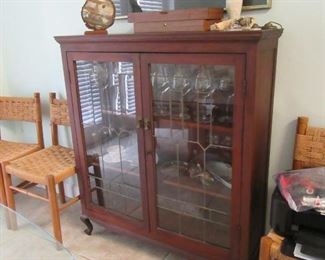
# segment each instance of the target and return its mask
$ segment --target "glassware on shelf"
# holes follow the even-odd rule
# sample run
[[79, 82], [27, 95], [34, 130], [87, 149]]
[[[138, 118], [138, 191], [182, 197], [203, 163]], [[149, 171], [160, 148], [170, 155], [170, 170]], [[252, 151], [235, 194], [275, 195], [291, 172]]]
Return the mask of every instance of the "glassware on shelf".
[[217, 106], [214, 105], [209, 103], [208, 104], [202, 103], [194, 103], [195, 106], [196, 104], [196, 108], [193, 108], [192, 113], [192, 118], [193, 120], [198, 122], [199, 123], [212, 123], [213, 121], [212, 114], [213, 116], [213, 111]]
[[228, 135], [212, 134], [211, 135], [209, 138], [209, 143], [213, 145], [219, 145], [227, 147], [232, 147], [232, 137]]
[[223, 91], [232, 91], [233, 89], [233, 82], [231, 78], [229, 77], [221, 77], [219, 81], [218, 90]]
[[208, 161], [206, 164], [207, 171], [208, 171], [210, 175], [212, 175], [215, 180], [220, 182], [226, 187], [231, 189], [232, 185], [231, 183], [232, 177], [232, 168], [230, 164], [222, 162], [216, 161]]
[[214, 180], [214, 179], [209, 172], [205, 171], [202, 171], [202, 172], [195, 176], [194, 178], [199, 178], [201, 183], [206, 186], [210, 186], [209, 185], [213, 184]]
[[160, 66], [154, 66], [151, 68], [156, 70], [151, 73], [151, 81], [153, 89], [154, 99], [155, 99], [154, 104], [155, 115], [177, 119], [189, 119], [190, 117], [187, 112], [188, 112], [188, 108], [184, 104], [183, 100], [184, 100], [183, 96], [189, 93], [188, 80], [184, 77], [182, 68], [172, 65], [164, 64]]
[[202, 172], [202, 168], [200, 164], [198, 162], [197, 164], [193, 164], [189, 167], [188, 172], [189, 172], [189, 176], [192, 178], [194, 178]]
[[195, 164], [193, 164], [189, 167], [188, 172], [189, 170], [189, 176], [193, 179], [199, 179], [200, 181], [203, 185], [207, 186], [211, 185], [214, 181], [213, 177], [209, 172], [205, 171], [204, 171], [199, 163]]
[[213, 120], [212, 120], [214, 124], [218, 124], [227, 127], [232, 127], [233, 123], [233, 111], [234, 97], [234, 93], [232, 93], [226, 97], [226, 100], [224, 104], [220, 104], [214, 108], [212, 112], [212, 116]]
[[200, 66], [197, 73], [195, 81], [195, 86], [196, 98], [194, 99], [195, 103], [194, 102], [195, 107], [192, 106], [192, 119], [200, 123], [212, 123], [212, 111], [215, 106], [215, 95], [217, 90], [217, 86], [212, 82], [214, 82], [211, 76], [210, 67], [206, 66]]
[[205, 92], [211, 88], [211, 76], [208, 69], [204, 66], [200, 66], [199, 69], [199, 70], [196, 76], [195, 83], [195, 87], [196, 91], [201, 92]]

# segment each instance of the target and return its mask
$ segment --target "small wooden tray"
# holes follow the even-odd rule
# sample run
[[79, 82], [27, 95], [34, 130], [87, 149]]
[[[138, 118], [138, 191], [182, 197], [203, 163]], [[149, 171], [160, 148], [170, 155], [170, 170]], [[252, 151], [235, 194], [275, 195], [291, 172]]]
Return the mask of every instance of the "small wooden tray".
[[218, 20], [187, 20], [185, 21], [177, 21], [155, 22], [148, 22], [134, 23], [134, 32], [137, 33], [162, 32], [170, 32], [191, 31], [209, 31], [210, 29], [210, 25], [216, 22]]
[[128, 22], [136, 23], [151, 22], [159, 22], [173, 21], [196, 20], [220, 20], [223, 18], [224, 8], [193, 8], [191, 9], [186, 9], [169, 11], [155, 12], [128, 13]]

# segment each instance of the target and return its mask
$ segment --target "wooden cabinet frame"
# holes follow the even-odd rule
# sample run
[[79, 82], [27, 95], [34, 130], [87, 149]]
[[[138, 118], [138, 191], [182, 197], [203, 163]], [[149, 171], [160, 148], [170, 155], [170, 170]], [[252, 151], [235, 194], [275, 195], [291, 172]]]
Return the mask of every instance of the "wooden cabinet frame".
[[[148, 34], [99, 36], [77, 36], [55, 37], [61, 45], [62, 56], [72, 129], [72, 134], [78, 172], [83, 214], [92, 219], [110, 228], [152, 240], [173, 248], [177, 248], [186, 253], [216, 259], [251, 259], [257, 256], [259, 238], [264, 232], [268, 168], [275, 72], [278, 39], [283, 30], [269, 30], [267, 31], [237, 32], [183, 33]], [[233, 180], [232, 195], [231, 240], [230, 249], [207, 245], [190, 239], [176, 236], [156, 228], [155, 183], [152, 131], [141, 129], [137, 130], [141, 165], [141, 187], [144, 221], [135, 221], [112, 214], [90, 205], [88, 178], [87, 156], [81, 122], [81, 114], [77, 89], [76, 74], [73, 61], [79, 59], [105, 61], [128, 61], [134, 63], [134, 69], [136, 92], [137, 116], [141, 118], [149, 118], [152, 122], [151, 96], [148, 65], [155, 62], [160, 63], [230, 64], [235, 66], [236, 73], [235, 86], [234, 130], [233, 172], [235, 176]]]

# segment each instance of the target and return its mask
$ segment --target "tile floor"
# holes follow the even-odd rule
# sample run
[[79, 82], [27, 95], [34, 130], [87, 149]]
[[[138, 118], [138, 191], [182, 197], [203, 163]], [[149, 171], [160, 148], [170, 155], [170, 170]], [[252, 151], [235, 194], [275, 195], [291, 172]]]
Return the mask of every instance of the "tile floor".
[[[64, 245], [74, 256], [78, 260], [125, 260], [129, 259], [144, 260], [159, 259], [172, 260], [185, 259], [183, 256], [172, 253], [163, 248], [151, 244], [138, 239], [111, 232], [100, 226], [94, 223], [94, 230], [92, 236], [87, 236], [82, 230], [86, 227], [79, 221], [80, 211], [80, 204], [78, 203], [64, 210], [61, 215], [61, 221]], [[19, 193], [16, 198], [17, 211], [34, 223], [41, 227], [52, 234], [52, 228], [48, 206], [45, 202], [30, 198]], [[12, 243], [10, 246], [17, 247], [17, 245]]]

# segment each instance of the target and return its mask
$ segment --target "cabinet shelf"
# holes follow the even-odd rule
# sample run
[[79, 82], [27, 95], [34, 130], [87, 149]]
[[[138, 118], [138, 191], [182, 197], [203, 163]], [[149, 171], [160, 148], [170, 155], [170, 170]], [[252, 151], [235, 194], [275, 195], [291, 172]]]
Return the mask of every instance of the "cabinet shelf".
[[232, 135], [233, 130], [231, 127], [227, 127], [223, 126], [204, 123], [198, 123], [191, 121], [184, 120], [178, 119], [172, 119], [172, 120], [165, 118], [159, 117], [155, 117], [155, 121], [157, 129], [158, 128], [170, 128], [171, 126], [179, 128], [200, 129], [212, 130], [212, 132], [220, 133], [221, 134]]
[[203, 243], [220, 246], [225, 248], [229, 248], [229, 238], [230, 234], [229, 230], [229, 226], [219, 223], [212, 222], [198, 218], [192, 216], [187, 214], [180, 214], [179, 212], [168, 209], [163, 208], [158, 206], [159, 220], [159, 225], [158, 229], [165, 230], [172, 232], [178, 235], [185, 238], [190, 238]]
[[231, 199], [231, 190], [224, 186], [220, 183], [216, 182], [208, 186], [203, 186], [205, 185], [200, 184], [199, 180], [195, 180], [185, 176], [181, 176], [177, 177], [168, 177], [163, 180], [164, 183], [175, 187], [195, 192], [197, 192], [209, 195], [218, 198], [229, 200]]
[[164, 210], [172, 212], [179, 215], [184, 216], [195, 219], [195, 220], [199, 220], [216, 225], [222, 226], [228, 228], [229, 226], [229, 224], [226, 224], [220, 221], [213, 221], [200, 217], [194, 216], [190, 214], [184, 212], [178, 211], [180, 210], [171, 209], [171, 208], [158, 205], [159, 208]]
[[133, 119], [137, 118], [136, 117], [136, 116], [133, 112], [132, 114], [130, 113], [131, 114], [123, 113], [118, 111], [114, 111], [102, 109], [103, 110], [101, 110], [103, 114], [112, 115], [110, 116], [119, 117], [125, 117]]

